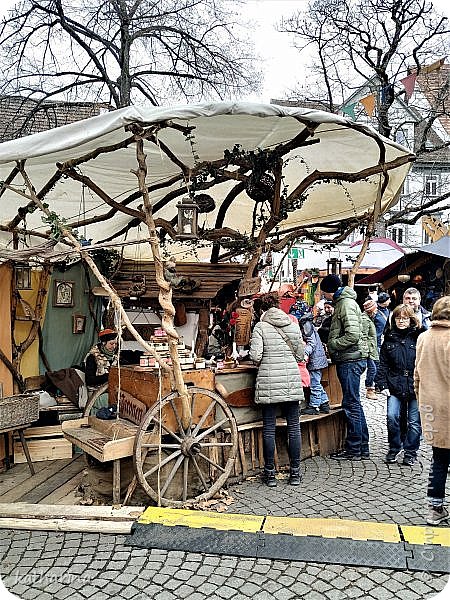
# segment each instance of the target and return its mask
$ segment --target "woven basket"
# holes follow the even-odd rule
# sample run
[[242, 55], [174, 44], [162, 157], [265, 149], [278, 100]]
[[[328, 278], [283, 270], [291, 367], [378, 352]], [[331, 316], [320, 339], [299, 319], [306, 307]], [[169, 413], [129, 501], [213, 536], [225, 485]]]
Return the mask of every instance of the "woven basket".
[[10, 428], [26, 424], [30, 424], [39, 419], [39, 394], [22, 394], [0, 399], [0, 429]]

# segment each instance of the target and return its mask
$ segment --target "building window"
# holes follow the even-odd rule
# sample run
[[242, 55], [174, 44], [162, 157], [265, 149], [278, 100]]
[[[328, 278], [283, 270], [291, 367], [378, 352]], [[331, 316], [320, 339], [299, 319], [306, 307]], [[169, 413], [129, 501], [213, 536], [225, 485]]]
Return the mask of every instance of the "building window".
[[425, 195], [429, 197], [434, 197], [438, 195], [438, 186], [439, 182], [437, 176], [426, 176], [425, 181]]
[[396, 227], [391, 229], [390, 234], [391, 239], [398, 244], [402, 244], [404, 240], [404, 232], [402, 228]]

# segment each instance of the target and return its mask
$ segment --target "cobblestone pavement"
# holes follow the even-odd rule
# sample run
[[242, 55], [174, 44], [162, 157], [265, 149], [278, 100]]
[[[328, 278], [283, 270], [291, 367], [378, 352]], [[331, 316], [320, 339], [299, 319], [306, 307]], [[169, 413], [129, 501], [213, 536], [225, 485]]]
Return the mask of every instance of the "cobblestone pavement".
[[233, 487], [231, 493], [236, 498], [231, 508], [232, 512], [276, 515], [277, 516], [337, 518], [419, 525], [425, 525], [427, 479], [431, 454], [431, 447], [422, 443], [417, 463], [412, 467], [402, 465], [402, 455], [397, 459], [397, 463], [388, 465], [383, 462], [388, 446], [385, 421], [386, 401], [380, 397], [377, 401], [362, 400], [369, 428], [371, 458], [360, 462], [336, 461], [323, 457], [317, 457], [302, 461], [303, 481], [299, 488], [293, 488], [281, 480], [276, 488], [268, 488], [258, 481], [248, 482]]
[[[275, 560], [241, 558], [172, 551], [138, 549], [125, 546], [125, 536], [116, 535], [4, 530], [0, 538], [0, 557], [3, 582], [10, 591], [24, 599], [52, 600], [116, 599], [195, 600], [222, 600], [226, 599], [283, 600], [343, 600], [356, 598], [412, 600], [435, 597], [447, 584], [449, 576], [423, 572], [401, 571]], [[365, 402], [371, 437], [371, 459], [362, 462], [343, 464], [324, 458], [309, 459], [303, 462], [304, 478], [301, 489], [295, 489], [281, 481], [276, 489], [270, 489], [253, 480], [231, 488], [230, 493], [236, 498], [229, 512], [317, 517], [336, 517], [424, 525], [426, 478], [429, 465], [429, 452], [423, 447], [419, 462], [411, 468], [398, 464], [386, 466], [382, 460], [386, 451], [386, 437], [384, 421], [384, 401]]]

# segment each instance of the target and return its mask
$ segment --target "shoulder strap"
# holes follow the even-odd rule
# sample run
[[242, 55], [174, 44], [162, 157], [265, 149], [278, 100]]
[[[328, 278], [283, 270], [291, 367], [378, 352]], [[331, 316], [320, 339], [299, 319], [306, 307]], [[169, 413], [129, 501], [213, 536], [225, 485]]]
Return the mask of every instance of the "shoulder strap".
[[279, 328], [275, 326], [270, 323], [263, 321], [264, 322], [272, 327], [284, 340], [293, 354], [294, 358], [296, 357], [296, 353], [292, 344], [290, 340], [286, 334]]
[[379, 313], [380, 315], [384, 320], [385, 324], [386, 323], [388, 318], [382, 311], [378, 311], [378, 315]]

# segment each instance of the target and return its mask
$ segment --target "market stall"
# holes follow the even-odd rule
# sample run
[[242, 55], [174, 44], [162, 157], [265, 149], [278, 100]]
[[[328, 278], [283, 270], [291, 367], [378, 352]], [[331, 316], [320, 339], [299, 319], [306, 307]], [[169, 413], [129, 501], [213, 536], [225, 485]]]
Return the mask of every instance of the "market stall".
[[[182, 503], [209, 497], [224, 483], [240, 451], [238, 434], [227, 441], [210, 441], [212, 450], [227, 448], [225, 462], [209, 457], [210, 465], [218, 474], [211, 485], [194, 465], [198, 445], [193, 432], [205, 438], [237, 428], [236, 418], [214, 383], [189, 386], [180, 359], [179, 336], [175, 327], [174, 289], [182, 284], [192, 294], [203, 282], [180, 274], [177, 268], [189, 254], [212, 264], [236, 261], [247, 265], [236, 295], [236, 313], [249, 308], [241, 303], [259, 291], [258, 263], [264, 251], [286, 248], [300, 236], [322, 243], [342, 241], [355, 228], [366, 227], [370, 237], [376, 218], [395, 204], [414, 156], [408, 149], [380, 136], [370, 128], [330, 113], [269, 105], [226, 103], [147, 109], [129, 107], [53, 130], [0, 145], [1, 198], [4, 202], [2, 233], [7, 242], [23, 230], [34, 248], [19, 256], [47, 265], [63, 260], [81, 260], [95, 279], [95, 284], [107, 298], [119, 333], [126, 328], [158, 367], [160, 389], [167, 380], [171, 391], [151, 406], [134, 397], [122, 401], [122, 376], [118, 376], [117, 427], [126, 429], [131, 421], [135, 435], [124, 433], [123, 452], [127, 452], [133, 438], [136, 473], [145, 488], [143, 465], [151, 448], [161, 453], [165, 441], [161, 431], [149, 442], [149, 426], [163, 427], [160, 414], [176, 405], [176, 430], [169, 430], [182, 446], [169, 472], [181, 470], [187, 483], [192, 464], [201, 482], [200, 494], [182, 485]], [[132, 255], [140, 261], [152, 259], [162, 328], [167, 336], [168, 362], [132, 323], [111, 277], [102, 273], [91, 252], [111, 247], [120, 248], [121, 258]], [[127, 297], [138, 297], [147, 282], [141, 273], [136, 273]], [[208, 406], [201, 415], [195, 409], [195, 395], [207, 398]], [[69, 309], [74, 305], [66, 300], [67, 281], [63, 281], [59, 301]], [[20, 384], [19, 365], [3, 361]], [[90, 415], [79, 430], [96, 429]], [[46, 277], [41, 276], [39, 300], [45, 297]], [[173, 502], [173, 498], [164, 498], [158, 485], [156, 502]], [[103, 429], [103, 444], [98, 445], [99, 456], [110, 440]], [[14, 254], [2, 249], [4, 260], [18, 260]], [[227, 417], [216, 421], [219, 406]], [[115, 472], [120, 467], [113, 456]], [[164, 465], [159, 462], [158, 479]]]

